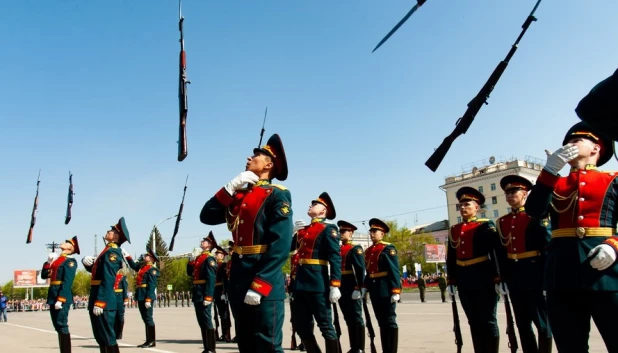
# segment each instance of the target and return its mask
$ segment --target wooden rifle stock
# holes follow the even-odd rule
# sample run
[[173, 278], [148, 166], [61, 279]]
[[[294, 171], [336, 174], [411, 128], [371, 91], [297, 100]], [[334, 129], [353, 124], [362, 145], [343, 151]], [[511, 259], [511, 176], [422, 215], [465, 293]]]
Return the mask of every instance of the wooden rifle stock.
[[35, 225], [36, 221], [36, 216], [38, 208], [39, 191], [40, 179], [40, 169], [39, 172], [37, 180], [37, 189], [34, 201], [33, 209], [31, 215], [31, 221], [28, 234], [26, 243], [28, 244], [32, 242], [33, 234], [33, 229]]
[[508, 294], [504, 294], [504, 301], [506, 313], [507, 321], [507, 327], [508, 345], [512, 353], [516, 353], [519, 347], [515, 330], [514, 320], [512, 312], [509, 298]]
[[296, 350], [298, 347], [296, 339], [296, 331], [294, 310], [293, 306], [293, 302], [290, 300], [289, 304], [290, 306], [290, 319], [292, 331], [291, 342], [291, 350]]
[[212, 304], [210, 304], [214, 306], [214, 312], [215, 330], [215, 341], [219, 340], [219, 326], [220, 326], [219, 322], [219, 318], [217, 306], [214, 300], [213, 300]]

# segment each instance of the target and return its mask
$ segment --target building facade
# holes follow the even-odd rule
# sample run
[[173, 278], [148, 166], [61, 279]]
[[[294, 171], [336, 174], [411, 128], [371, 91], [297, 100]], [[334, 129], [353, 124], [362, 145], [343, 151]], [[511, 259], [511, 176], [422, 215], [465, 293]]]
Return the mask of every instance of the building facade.
[[459, 211], [459, 203], [456, 197], [457, 190], [465, 186], [472, 187], [479, 190], [486, 198], [485, 204], [476, 216], [483, 218], [488, 218], [494, 220], [510, 212], [510, 208], [505, 198], [504, 193], [500, 186], [500, 180], [507, 175], [518, 175], [527, 178], [534, 184], [546, 161], [527, 156], [523, 159], [514, 158], [497, 162], [492, 156], [489, 160], [484, 160], [462, 167], [463, 173], [451, 176], [445, 178], [445, 184], [439, 187], [446, 193], [449, 224], [456, 224], [462, 221]]

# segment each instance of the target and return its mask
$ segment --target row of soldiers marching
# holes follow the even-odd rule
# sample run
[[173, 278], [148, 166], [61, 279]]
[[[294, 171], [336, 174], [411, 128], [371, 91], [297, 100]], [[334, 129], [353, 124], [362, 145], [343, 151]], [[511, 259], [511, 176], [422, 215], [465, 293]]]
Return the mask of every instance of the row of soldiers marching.
[[[581, 101], [576, 110], [582, 120], [567, 131], [561, 147], [548, 155], [546, 163], [535, 184], [524, 178], [509, 175], [500, 182], [513, 211], [496, 222], [475, 217], [486, 197], [476, 189], [463, 187], [456, 193], [463, 222], [450, 227], [447, 257], [448, 289], [454, 304], [457, 291], [469, 324], [475, 353], [494, 353], [499, 351], [499, 333], [496, 316], [498, 296], [504, 294], [506, 305], [511, 298], [524, 353], [534, 352], [549, 353], [552, 348], [552, 337], [560, 353], [587, 353], [591, 318], [593, 318], [609, 352], [618, 352], [618, 336], [614, 335], [614, 319], [618, 312], [618, 277], [616, 224], [618, 220], [618, 173], [596, 170], [611, 159], [614, 141], [618, 140], [618, 72], [602, 82]], [[280, 137], [276, 133], [248, 158], [244, 170], [214, 194], [205, 204], [200, 213], [201, 222], [208, 225], [227, 224], [234, 240], [227, 272], [229, 290], [223, 296], [231, 307], [240, 353], [282, 352], [285, 288], [282, 269], [292, 250], [293, 273], [290, 288], [294, 326], [308, 352], [321, 352], [313, 332], [315, 323], [321, 331], [327, 352], [339, 352], [338, 331], [333, 326], [333, 315], [338, 301], [347, 325], [353, 351], [364, 351], [364, 324], [360, 314], [362, 305], [367, 320], [365, 294], [369, 293], [379, 327], [383, 352], [397, 352], [398, 330], [395, 311], [401, 290], [397, 252], [393, 245], [381, 241], [390, 230], [384, 222], [375, 218], [370, 221], [370, 233], [373, 243], [365, 252], [349, 242], [355, 226], [340, 220], [338, 226], [325, 221], [336, 217], [334, 204], [326, 192], [312, 202], [307, 213], [312, 223], [294, 233], [290, 190], [271, 181], [286, 181], [288, 174], [287, 160]], [[87, 256], [81, 261], [92, 274], [89, 310], [94, 335], [103, 352], [118, 352], [115, 330], [116, 302], [114, 284], [124, 256], [132, 268], [138, 269], [138, 305], [146, 326], [147, 347], [154, 347], [155, 331], [152, 316], [152, 302], [158, 271], [152, 264], [156, 259], [155, 254], [146, 254], [140, 267], [119, 246], [130, 237], [123, 218], [106, 235], [107, 246], [97, 258]], [[51, 316], [58, 333], [62, 352], [70, 352], [70, 337], [66, 323], [71, 296], [69, 283], [77, 265], [71, 255], [80, 251], [75, 237], [62, 245], [63, 255], [47, 262], [43, 272], [51, 279], [49, 303]], [[194, 301], [199, 322], [202, 309], [205, 322], [200, 324], [206, 352], [215, 351], [210, 315], [216, 281], [216, 261], [207, 253], [216, 243], [205, 238], [202, 244], [203, 253], [190, 263], [188, 270], [194, 281]], [[509, 345], [512, 351], [518, 350], [513, 328], [509, 322]], [[204, 270], [209, 276], [209, 287], [200, 288]], [[571, 168], [569, 174], [563, 178], [558, 173], [568, 164]], [[538, 342], [532, 331], [532, 323], [537, 326]], [[457, 306], [453, 305], [454, 317], [458, 317]], [[460, 351], [462, 342], [460, 333], [457, 338]]]

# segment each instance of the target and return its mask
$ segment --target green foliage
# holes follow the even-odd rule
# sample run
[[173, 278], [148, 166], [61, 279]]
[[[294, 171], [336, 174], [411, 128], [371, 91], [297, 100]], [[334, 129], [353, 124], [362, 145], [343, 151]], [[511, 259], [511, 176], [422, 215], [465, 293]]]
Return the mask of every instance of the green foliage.
[[72, 288], [73, 295], [77, 295], [82, 296], [89, 295], [90, 287], [91, 274], [82, 268], [81, 270], [76, 271], [76, 273]]
[[436, 268], [434, 263], [427, 264], [424, 255], [424, 244], [435, 244], [437, 243], [434, 237], [427, 233], [413, 234], [411, 230], [405, 225], [400, 227], [396, 221], [386, 221], [385, 223], [389, 226], [390, 231], [383, 240], [393, 244], [397, 248], [400, 266], [400, 271], [402, 271], [403, 265], [407, 265], [408, 272], [414, 272], [414, 263], [421, 263], [423, 273], [435, 273]]

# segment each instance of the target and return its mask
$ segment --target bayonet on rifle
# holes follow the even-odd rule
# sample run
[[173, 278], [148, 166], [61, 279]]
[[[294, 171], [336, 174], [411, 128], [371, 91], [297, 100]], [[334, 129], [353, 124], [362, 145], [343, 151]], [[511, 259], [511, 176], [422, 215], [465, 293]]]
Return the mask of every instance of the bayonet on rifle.
[[179, 22], [180, 40], [179, 75], [179, 85], [178, 89], [179, 105], [179, 130], [178, 153], [178, 161], [182, 161], [187, 157], [188, 153], [186, 130], [186, 123], [188, 111], [187, 85], [191, 83], [187, 78], [186, 69], [186, 54], [184, 48], [184, 41], [183, 24], [184, 18], [181, 11], [181, 0], [179, 0]]
[[395, 26], [378, 44], [373, 50], [372, 53], [374, 52], [383, 44], [411, 17], [411, 15], [426, 2], [426, 0], [417, 0], [417, 5], [416, 3], [413, 7]]
[[170, 244], [169, 249], [169, 251], [173, 251], [175, 238], [178, 233], [182, 214], [184, 206], [184, 201], [186, 193], [187, 187], [188, 177], [188, 173], [187, 175], [183, 192], [183, 195], [179, 209], [179, 211], [176, 217], [177, 217], [173, 234]]
[[36, 217], [38, 209], [39, 190], [40, 178], [40, 174], [41, 170], [40, 169], [38, 174], [37, 181], [37, 189], [32, 212], [31, 217], [31, 221], [26, 243], [28, 244], [32, 242], [33, 234], [33, 229], [35, 225], [36, 221]]
[[455, 139], [463, 134], [465, 134], [483, 105], [488, 103], [487, 101], [492, 91], [507, 67], [510, 60], [516, 51], [519, 43], [526, 32], [529, 26], [532, 22], [538, 19], [533, 15], [542, 0], [538, 0], [532, 11], [522, 26], [523, 30], [511, 48], [505, 59], [499, 63], [487, 81], [476, 96], [467, 104], [468, 108], [462, 117], [457, 120], [455, 128], [451, 134], [445, 138], [441, 144], [428, 159], [425, 164], [429, 169], [435, 172], [450, 148]]
[[261, 145], [263, 137], [265, 130], [265, 123], [267, 115], [268, 107], [266, 107], [263, 120], [263, 123], [260, 134], [260, 139], [257, 147], [258, 149], [261, 148]]
[[67, 208], [65, 218], [65, 225], [69, 224], [70, 221], [72, 216], [72, 209], [74, 192], [73, 189], [72, 175], [70, 171], [69, 173], [69, 186], [67, 202]]

